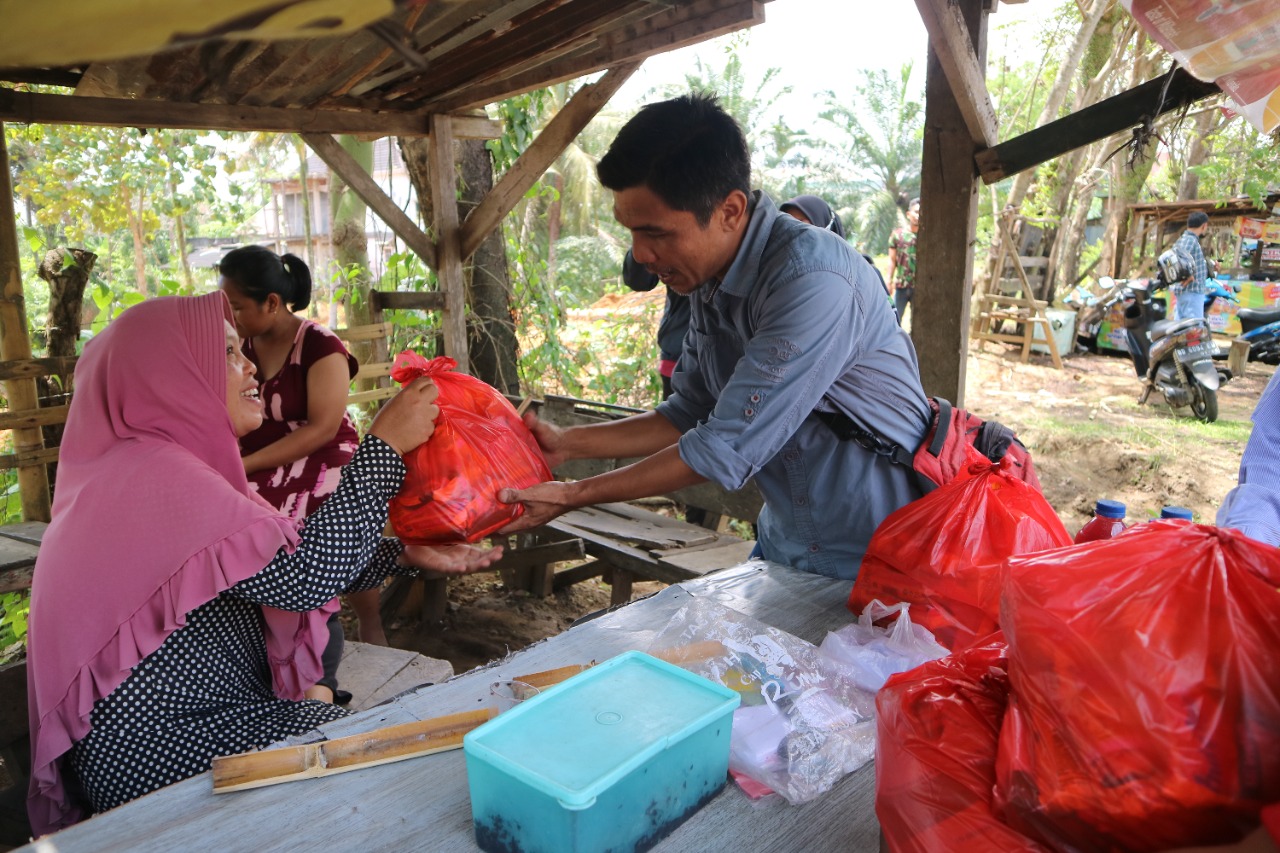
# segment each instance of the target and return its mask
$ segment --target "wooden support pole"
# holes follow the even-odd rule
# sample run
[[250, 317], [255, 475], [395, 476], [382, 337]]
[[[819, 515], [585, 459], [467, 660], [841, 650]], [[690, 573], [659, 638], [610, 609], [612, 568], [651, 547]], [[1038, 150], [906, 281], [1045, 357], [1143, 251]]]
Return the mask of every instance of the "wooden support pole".
[[303, 133], [302, 137], [309, 147], [358, 195], [428, 267], [436, 268], [435, 246], [430, 239], [381, 188], [356, 160], [347, 152], [335, 138], [327, 134]]
[[917, 8], [929, 34], [931, 49], [948, 81], [953, 97], [976, 146], [987, 148], [995, 145], [998, 140], [998, 125], [985, 82], [984, 62], [980, 62], [968, 29], [958, 6], [947, 0], [916, 0]]
[[429, 171], [436, 238], [436, 269], [440, 290], [445, 294], [444, 331], [445, 354], [456, 360], [460, 372], [470, 372], [466, 333], [465, 302], [465, 281], [463, 271], [457, 203], [457, 184], [452, 123], [450, 115], [432, 115], [429, 125]]
[[[7, 147], [4, 140], [4, 125], [0, 121], [0, 282], [4, 286], [0, 300], [0, 360], [30, 359], [32, 355], [25, 308], [25, 301], [19, 261], [16, 216]], [[51, 497], [46, 466], [40, 465], [18, 467], [18, 478], [24, 521], [49, 521], [51, 517]], [[10, 379], [3, 382], [10, 410], [24, 411], [34, 409], [39, 405], [35, 379]], [[38, 425], [13, 430], [14, 451], [19, 455], [35, 453], [43, 449], [42, 433]]]
[[639, 67], [640, 61], [611, 68], [599, 81], [580, 88], [542, 131], [468, 217], [462, 229], [461, 248], [463, 260], [470, 257], [541, 176]]
[[[964, 398], [972, 285], [973, 254], [979, 190], [974, 159], [974, 143], [956, 95], [951, 88], [937, 52], [930, 46], [927, 65], [925, 131], [922, 168], [920, 225], [917, 240], [917, 287], [912, 302], [912, 338], [917, 351], [925, 394], [947, 398], [962, 407]], [[981, 0], [961, 0], [957, 4], [963, 15], [980, 69], [985, 67], [986, 17]]]

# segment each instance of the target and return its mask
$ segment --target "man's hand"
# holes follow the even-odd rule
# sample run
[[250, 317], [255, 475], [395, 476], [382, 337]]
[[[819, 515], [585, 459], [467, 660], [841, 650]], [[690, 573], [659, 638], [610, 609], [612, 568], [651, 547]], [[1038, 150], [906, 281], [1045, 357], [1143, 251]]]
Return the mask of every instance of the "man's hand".
[[564, 432], [561, 428], [540, 420], [535, 412], [527, 411], [523, 416], [524, 423], [529, 428], [543, 453], [548, 469], [554, 469], [568, 458], [563, 449], [565, 443]]
[[498, 531], [499, 535], [511, 533], [542, 525], [570, 510], [576, 508], [571, 496], [571, 485], [553, 480], [521, 490], [507, 488], [499, 491], [498, 500], [504, 503], [521, 503], [525, 510], [522, 516]]
[[459, 575], [473, 573], [487, 568], [500, 559], [503, 553], [503, 546], [495, 546], [487, 549], [467, 544], [435, 546], [405, 545], [401, 563], [422, 569], [450, 575]]
[[419, 377], [406, 386], [386, 403], [376, 415], [368, 431], [388, 444], [399, 454], [403, 456], [427, 441], [434, 431], [434, 422], [441, 412], [434, 402], [438, 396], [438, 390], [433, 381], [425, 377]]

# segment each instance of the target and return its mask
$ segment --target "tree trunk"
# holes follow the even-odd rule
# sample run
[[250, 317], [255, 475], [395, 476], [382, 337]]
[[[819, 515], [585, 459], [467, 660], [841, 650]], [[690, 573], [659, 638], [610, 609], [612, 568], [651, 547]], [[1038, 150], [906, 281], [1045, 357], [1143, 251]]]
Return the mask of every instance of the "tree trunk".
[[1221, 123], [1222, 112], [1217, 109], [1205, 109], [1196, 116], [1194, 129], [1187, 152], [1186, 160], [1178, 189], [1177, 200], [1182, 201], [1198, 199], [1199, 176], [1192, 168], [1203, 164], [1210, 150], [1205, 141]]
[[[467, 264], [468, 282], [468, 302], [476, 321], [467, 333], [472, 374], [507, 394], [520, 394], [518, 371], [518, 344], [515, 333], [515, 320], [512, 310], [512, 293], [503, 233], [500, 226], [487, 237]], [[492, 156], [482, 140], [463, 140], [459, 147], [462, 184], [459, 202], [459, 218], [463, 220], [484, 198], [493, 186]]]
[[[330, 172], [331, 234], [334, 256], [345, 292], [342, 302], [346, 313], [345, 324], [348, 327], [371, 324], [372, 319], [369, 295], [371, 286], [366, 228], [367, 205], [350, 189], [336, 172]], [[341, 146], [367, 171], [372, 171], [372, 144], [348, 135], [338, 137]], [[373, 345], [368, 342], [353, 342], [350, 346], [353, 355], [362, 363], [369, 363]], [[368, 390], [374, 387], [372, 380], [363, 380], [356, 386], [361, 390]]]
[[[313, 275], [313, 283], [318, 284], [313, 241], [312, 222], [311, 188], [309, 182], [308, 156], [310, 150], [296, 133], [292, 138], [296, 153], [299, 159], [300, 199], [306, 262]], [[308, 314], [311, 319], [319, 319], [319, 291], [314, 287]]]
[[143, 221], [144, 212], [145, 192], [138, 189], [136, 211], [133, 203], [129, 205], [128, 223], [133, 245], [133, 255], [135, 279], [136, 290], [146, 298], [148, 292], [145, 259], [145, 237]]
[[[48, 251], [36, 272], [49, 286], [49, 310], [47, 318], [46, 355], [52, 358], [69, 358], [76, 356], [76, 344], [80, 336], [83, 296], [85, 288], [97, 258], [97, 254], [81, 249], [64, 248]], [[40, 407], [54, 406], [69, 402], [69, 395], [72, 390], [72, 373], [42, 376], [36, 381]], [[60, 447], [65, 426], [61, 423], [42, 427], [46, 447]], [[56, 479], [56, 462], [48, 466], [51, 489]]]

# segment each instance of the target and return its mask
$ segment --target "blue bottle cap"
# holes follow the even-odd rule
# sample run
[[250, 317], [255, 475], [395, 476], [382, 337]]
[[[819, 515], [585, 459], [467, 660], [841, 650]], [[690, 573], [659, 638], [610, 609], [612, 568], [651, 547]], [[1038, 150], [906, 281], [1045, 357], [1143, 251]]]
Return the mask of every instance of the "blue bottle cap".
[[1123, 519], [1126, 514], [1126, 507], [1124, 503], [1117, 501], [1104, 499], [1096, 501], [1095, 510], [1095, 515], [1103, 517], [1117, 519]]
[[1186, 508], [1178, 506], [1167, 506], [1161, 509], [1160, 518], [1182, 519], [1190, 521], [1194, 519], [1192, 511]]

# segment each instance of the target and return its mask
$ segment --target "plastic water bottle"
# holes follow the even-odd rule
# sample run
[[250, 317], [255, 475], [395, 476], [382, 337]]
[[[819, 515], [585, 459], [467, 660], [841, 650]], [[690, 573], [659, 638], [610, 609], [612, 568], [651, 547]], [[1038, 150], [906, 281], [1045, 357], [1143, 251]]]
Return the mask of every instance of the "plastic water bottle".
[[1109, 539], [1117, 535], [1125, 529], [1124, 519], [1126, 512], [1126, 507], [1122, 502], [1110, 500], [1097, 500], [1095, 507], [1095, 517], [1080, 529], [1073, 541], [1077, 544], [1094, 541]]
[[1194, 520], [1192, 511], [1186, 508], [1178, 506], [1166, 506], [1161, 509], [1160, 519], [1177, 519], [1190, 521]]

